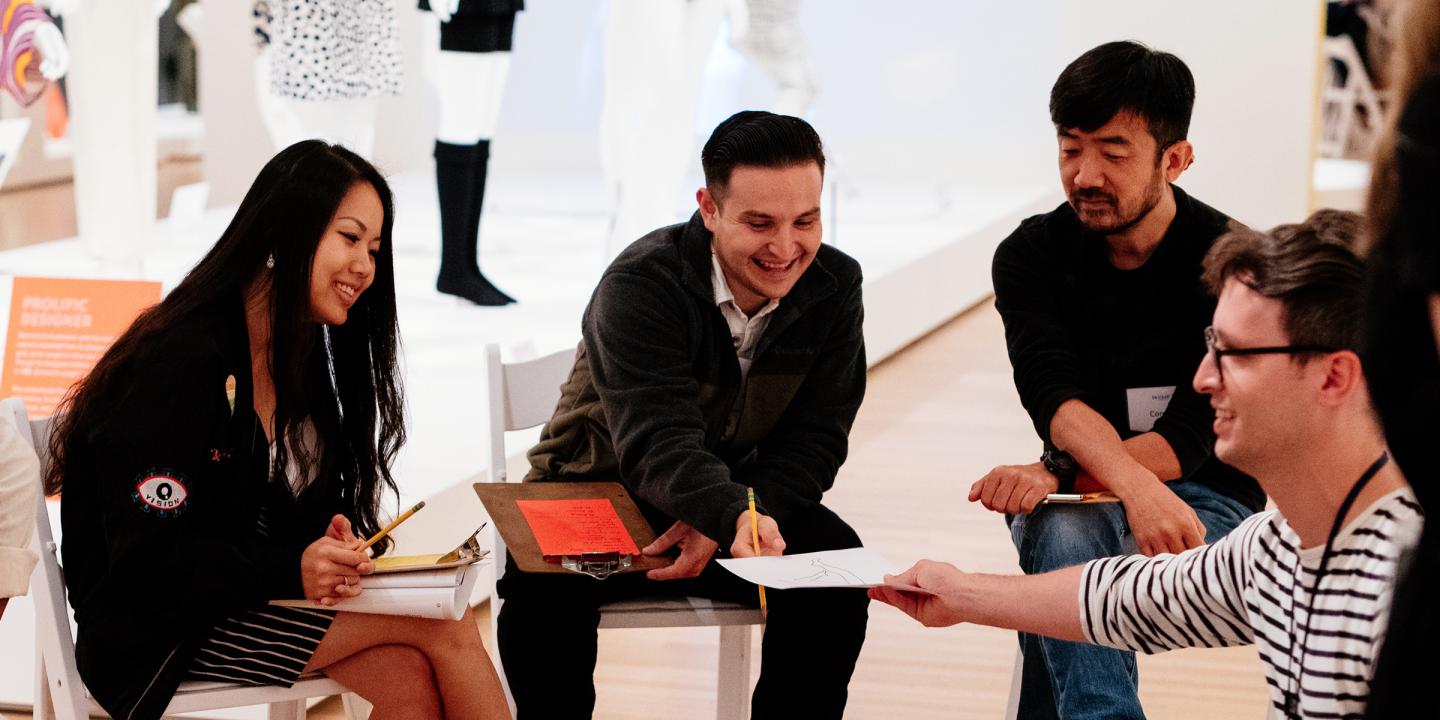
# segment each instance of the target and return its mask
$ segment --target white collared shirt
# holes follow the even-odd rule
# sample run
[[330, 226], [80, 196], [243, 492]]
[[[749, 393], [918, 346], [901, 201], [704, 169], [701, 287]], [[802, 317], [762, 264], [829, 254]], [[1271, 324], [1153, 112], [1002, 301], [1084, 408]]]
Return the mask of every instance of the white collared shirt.
[[769, 322], [770, 316], [779, 305], [779, 299], [772, 299], [752, 317], [748, 316], [736, 303], [717, 255], [712, 251], [712, 283], [716, 304], [727, 324], [740, 368], [741, 380], [740, 391], [727, 423], [723, 437], [727, 439], [733, 435], [742, 409], [745, 395], [745, 388], [755, 349]]

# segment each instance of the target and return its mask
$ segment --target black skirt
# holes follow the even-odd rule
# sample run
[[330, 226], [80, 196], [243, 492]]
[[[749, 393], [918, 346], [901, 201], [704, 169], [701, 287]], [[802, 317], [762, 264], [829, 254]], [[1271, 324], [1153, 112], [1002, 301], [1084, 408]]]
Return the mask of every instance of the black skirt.
[[[488, 52], [508, 52], [512, 50], [514, 21], [516, 13], [523, 8], [523, 0], [461, 0], [459, 6], [450, 21], [441, 24], [441, 50], [446, 51], [479, 53]], [[419, 9], [427, 11], [431, 10], [429, 0], [419, 0]]]

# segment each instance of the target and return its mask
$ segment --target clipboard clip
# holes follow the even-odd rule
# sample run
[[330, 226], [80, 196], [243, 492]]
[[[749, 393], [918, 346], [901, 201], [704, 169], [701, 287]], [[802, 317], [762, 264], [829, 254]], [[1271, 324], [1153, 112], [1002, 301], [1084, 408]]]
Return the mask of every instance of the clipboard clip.
[[466, 540], [453, 550], [440, 558], [436, 563], [450, 563], [464, 560], [477, 561], [488, 555], [489, 551], [482, 548], [478, 540], [478, 534], [488, 525], [488, 521], [477, 528]]
[[603, 580], [614, 574], [629, 569], [633, 563], [630, 555], [612, 551], [606, 552], [583, 553], [578, 555], [565, 555], [560, 557], [560, 563], [562, 567], [570, 571], [590, 576], [598, 580]]

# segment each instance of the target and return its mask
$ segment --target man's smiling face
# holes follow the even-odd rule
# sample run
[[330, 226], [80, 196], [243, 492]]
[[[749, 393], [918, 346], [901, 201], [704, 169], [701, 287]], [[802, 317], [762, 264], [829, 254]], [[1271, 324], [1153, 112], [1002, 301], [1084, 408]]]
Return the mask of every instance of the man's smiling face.
[[788, 294], [813, 260], [822, 240], [820, 201], [823, 178], [818, 164], [811, 163], [776, 168], [744, 165], [735, 167], [721, 196], [715, 198], [708, 189], [700, 189], [698, 198], [703, 221], [714, 237], [713, 246], [737, 305], [749, 315], [773, 300]]

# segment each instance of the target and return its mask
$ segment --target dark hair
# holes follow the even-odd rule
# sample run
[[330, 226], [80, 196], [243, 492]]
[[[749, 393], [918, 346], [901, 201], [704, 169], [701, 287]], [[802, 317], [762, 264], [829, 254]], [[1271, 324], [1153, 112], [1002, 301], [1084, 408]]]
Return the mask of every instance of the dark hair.
[[1153, 50], [1135, 41], [1119, 41], [1103, 44], [1084, 53], [1064, 69], [1052, 88], [1049, 105], [1051, 120], [1058, 129], [1077, 128], [1088, 133], [1098, 129], [1122, 111], [1132, 112], [1147, 122], [1149, 132], [1157, 144], [1157, 158], [1166, 148], [1187, 137], [1195, 95], [1194, 78], [1185, 63], [1174, 54]]
[[745, 165], [775, 168], [816, 163], [824, 176], [825, 158], [820, 138], [812, 126], [800, 118], [761, 111], [741, 111], [728, 118], [717, 126], [702, 149], [701, 159], [706, 185], [717, 199], [722, 198], [735, 167]]
[[1218, 295], [1228, 279], [1235, 279], [1265, 297], [1279, 300], [1284, 307], [1284, 325], [1291, 344], [1351, 349], [1358, 349], [1361, 326], [1364, 265], [1357, 251], [1362, 241], [1364, 219], [1356, 213], [1322, 208], [1301, 223], [1280, 225], [1265, 233], [1243, 228], [1234, 230], [1217, 239], [1204, 260], [1203, 281], [1212, 294]]
[[1393, 44], [1387, 61], [1389, 84], [1386, 91], [1397, 100], [1390, 104], [1383, 119], [1383, 131], [1374, 153], [1366, 211], [1370, 222], [1370, 242], [1377, 244], [1387, 244], [1401, 209], [1400, 195], [1404, 184], [1401, 175], [1401, 145], [1409, 146], [1412, 156], [1420, 156], [1425, 167], [1432, 161], [1426, 155], [1434, 149], [1416, 141], [1414, 135], [1421, 134], [1434, 115], [1431, 108], [1411, 108], [1410, 103], [1416, 89], [1426, 82], [1435, 83], [1434, 77], [1440, 70], [1440, 7], [1428, 2], [1409, 2], [1399, 4], [1389, 23]]
[[[271, 338], [268, 359], [275, 390], [274, 434], [278, 440], [272, 468], [282, 478], [292, 452], [301, 477], [323, 482], [340, 481], [358, 534], [378, 531], [378, 506], [382, 489], [397, 490], [389, 468], [404, 439], [403, 395], [397, 367], [398, 340], [392, 246], [393, 200], [387, 184], [374, 165], [342, 146], [309, 139], [285, 148], [263, 167], [218, 242], [163, 301], [143, 312], [60, 404], [49, 446], [53, 461], [46, 479], [47, 493], [60, 492], [68, 453], [82, 441], [87, 429], [103, 422], [127, 384], [123, 377], [154, 339], [170, 328], [231, 303], [239, 305], [273, 253], [274, 262], [268, 282], [257, 286], [269, 303]], [[361, 182], [371, 184], [380, 199], [384, 215], [373, 283], [355, 302], [344, 325], [329, 327], [310, 320], [310, 268], [319, 242], [344, 196]], [[301, 439], [302, 421], [309, 418], [316, 434], [312, 443]]]

